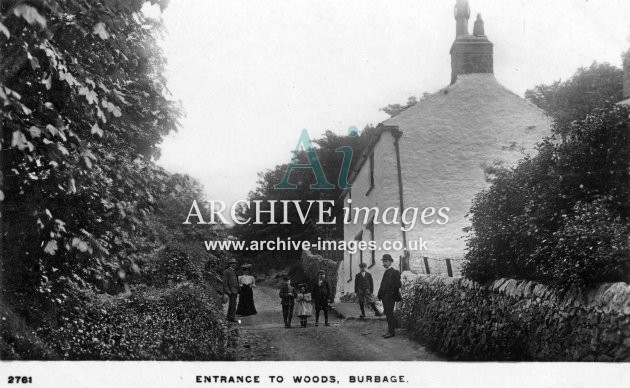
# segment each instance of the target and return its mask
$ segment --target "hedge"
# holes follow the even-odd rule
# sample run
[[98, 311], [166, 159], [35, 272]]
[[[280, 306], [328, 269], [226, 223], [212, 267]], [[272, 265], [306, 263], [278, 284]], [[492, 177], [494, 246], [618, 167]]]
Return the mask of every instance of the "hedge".
[[72, 360], [227, 360], [235, 358], [231, 352], [235, 335], [226, 324], [222, 310], [213, 291], [201, 285], [185, 282], [168, 289], [147, 288], [136, 290], [128, 297], [98, 295], [83, 307], [83, 312], [74, 316], [64, 317], [63, 321], [37, 329], [38, 333], [63, 359]]
[[545, 139], [538, 147], [538, 153], [532, 157], [527, 156], [511, 169], [488, 166], [486, 170], [492, 185], [474, 197], [469, 213], [472, 226], [468, 227], [467, 250], [461, 274], [476, 281], [483, 282], [504, 278], [526, 279], [565, 288], [572, 286], [591, 286], [604, 282], [630, 282], [630, 201], [630, 108], [617, 106], [608, 110], [595, 111], [584, 119], [575, 121], [564, 139]]
[[300, 264], [304, 272], [310, 283], [316, 282], [318, 271], [322, 270], [326, 273], [326, 277], [330, 285], [332, 296], [336, 295], [337, 277], [338, 267], [339, 263], [325, 258], [320, 255], [313, 255], [309, 250], [303, 250], [301, 257]]

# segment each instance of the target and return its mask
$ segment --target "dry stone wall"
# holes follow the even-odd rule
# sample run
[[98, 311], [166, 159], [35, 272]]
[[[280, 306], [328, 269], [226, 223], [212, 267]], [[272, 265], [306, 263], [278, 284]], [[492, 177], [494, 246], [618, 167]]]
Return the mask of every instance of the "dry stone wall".
[[535, 282], [510, 279], [502, 279], [483, 285], [464, 278], [453, 278], [431, 275], [414, 275], [406, 272], [403, 299], [397, 312], [400, 323], [412, 337], [422, 341], [434, 350], [454, 359], [465, 360], [609, 361], [630, 361], [630, 286], [625, 283], [606, 283], [589, 290], [573, 289], [563, 292]]

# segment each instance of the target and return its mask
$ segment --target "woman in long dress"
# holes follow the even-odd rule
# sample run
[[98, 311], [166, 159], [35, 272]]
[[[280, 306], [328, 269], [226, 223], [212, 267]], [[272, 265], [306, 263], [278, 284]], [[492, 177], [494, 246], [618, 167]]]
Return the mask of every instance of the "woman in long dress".
[[297, 306], [296, 313], [300, 319], [301, 327], [307, 327], [307, 320], [312, 314], [313, 307], [311, 294], [307, 292], [307, 288], [305, 284], [301, 284], [299, 287], [299, 292], [297, 297], [295, 301]]
[[244, 264], [242, 267], [243, 274], [239, 276], [240, 294], [236, 314], [242, 316], [247, 316], [257, 314], [257, 311], [254, 304], [253, 294], [253, 290], [256, 286], [254, 277], [250, 275], [251, 264]]

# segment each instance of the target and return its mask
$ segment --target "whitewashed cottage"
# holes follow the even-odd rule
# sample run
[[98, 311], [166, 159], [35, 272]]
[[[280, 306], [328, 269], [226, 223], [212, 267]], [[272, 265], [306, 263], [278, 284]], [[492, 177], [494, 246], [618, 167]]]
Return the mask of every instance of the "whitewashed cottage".
[[502, 86], [493, 76], [493, 45], [485, 35], [483, 22], [478, 15], [472, 34], [467, 33], [470, 13], [468, 1], [458, 0], [455, 6], [456, 38], [450, 50], [452, 73], [450, 85], [382, 123], [351, 175], [352, 189], [344, 190], [342, 197], [345, 203], [350, 199], [352, 208], [377, 207], [382, 211], [389, 207], [407, 208], [448, 207], [448, 223], [440, 225], [435, 222], [427, 226], [420, 223], [419, 216], [414, 228], [406, 232], [401, 231], [401, 223], [386, 225], [373, 219], [355, 224], [351, 222], [344, 227], [344, 240], [374, 240], [380, 248], [384, 241], [399, 241], [406, 245], [422, 237], [428, 250], [422, 251], [387, 250], [346, 252], [338, 274], [337, 297], [354, 291], [354, 278], [361, 262], [366, 262], [378, 288], [384, 270], [380, 258], [387, 252], [395, 258], [394, 267], [418, 273], [457, 273], [465, 248], [463, 227], [470, 225], [466, 216], [474, 196], [488, 186], [482, 165], [500, 161], [511, 165], [524, 156], [524, 152], [531, 153], [542, 138], [550, 133], [551, 122], [542, 110]]

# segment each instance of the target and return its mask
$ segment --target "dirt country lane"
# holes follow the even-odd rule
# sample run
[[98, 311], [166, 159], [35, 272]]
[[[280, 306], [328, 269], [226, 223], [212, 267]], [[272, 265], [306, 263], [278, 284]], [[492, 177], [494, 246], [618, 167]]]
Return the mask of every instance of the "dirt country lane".
[[251, 316], [236, 318], [241, 320], [239, 327], [240, 337], [236, 351], [238, 360], [273, 360], [296, 361], [316, 360], [343, 361], [398, 360], [402, 361], [415, 360], [441, 360], [438, 356], [431, 353], [421, 345], [405, 338], [403, 331], [394, 338], [385, 339], [380, 336], [386, 332], [386, 321], [379, 319], [341, 319], [333, 312], [329, 313], [330, 327], [323, 326], [323, 314], [320, 318], [320, 326], [314, 327], [314, 317], [309, 318], [308, 328], [299, 327], [299, 318], [293, 318], [293, 327], [289, 329], [284, 327], [278, 289], [259, 285], [254, 290], [254, 298], [258, 314]]

